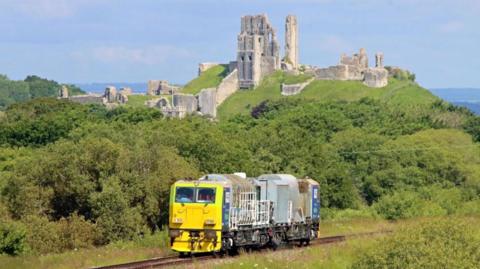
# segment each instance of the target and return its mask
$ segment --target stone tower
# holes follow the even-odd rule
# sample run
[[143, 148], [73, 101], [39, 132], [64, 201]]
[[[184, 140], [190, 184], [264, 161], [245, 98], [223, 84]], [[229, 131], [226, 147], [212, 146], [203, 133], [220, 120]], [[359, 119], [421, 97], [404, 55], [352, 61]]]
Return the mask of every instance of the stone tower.
[[280, 68], [279, 47], [276, 37], [275, 31], [269, 22], [266, 15], [257, 15], [253, 16], [243, 16], [241, 19], [241, 31], [238, 36], [237, 59], [237, 64], [239, 84], [239, 88], [252, 88], [259, 84], [262, 78]]
[[68, 98], [69, 96], [68, 87], [66, 85], [62, 85], [60, 89], [59, 88], [58, 97], [61, 98]]
[[383, 68], [384, 66], [384, 54], [382, 52], [378, 52], [378, 54], [377, 52], [375, 56], [376, 60], [376, 64], [375, 67], [379, 68]]
[[361, 48], [358, 57], [359, 61], [359, 65], [363, 68], [367, 68], [369, 67], [368, 60], [368, 56], [365, 48]]
[[117, 91], [115, 87], [113, 86], [107, 86], [105, 90], [104, 96], [106, 100], [108, 103], [112, 103], [116, 101], [117, 101]]
[[285, 62], [292, 65], [293, 68], [297, 70], [299, 62], [298, 39], [298, 30], [297, 17], [293, 15], [289, 15], [286, 17], [285, 32]]

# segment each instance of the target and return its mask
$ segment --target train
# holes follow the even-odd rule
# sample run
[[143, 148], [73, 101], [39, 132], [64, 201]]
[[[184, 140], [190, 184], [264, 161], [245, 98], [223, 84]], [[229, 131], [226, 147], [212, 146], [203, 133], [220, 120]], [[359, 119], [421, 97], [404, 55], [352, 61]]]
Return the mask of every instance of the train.
[[291, 244], [306, 245], [319, 236], [320, 208], [319, 185], [315, 180], [308, 178], [298, 179], [292, 175], [284, 174], [267, 174], [256, 177], [248, 177], [242, 172], [232, 174], [208, 174], [197, 180], [180, 180], [172, 184], [170, 192], [169, 209], [169, 220], [168, 231], [171, 249], [183, 255], [190, 255], [198, 253], [234, 253], [241, 249], [270, 247], [274, 249], [283, 244]]

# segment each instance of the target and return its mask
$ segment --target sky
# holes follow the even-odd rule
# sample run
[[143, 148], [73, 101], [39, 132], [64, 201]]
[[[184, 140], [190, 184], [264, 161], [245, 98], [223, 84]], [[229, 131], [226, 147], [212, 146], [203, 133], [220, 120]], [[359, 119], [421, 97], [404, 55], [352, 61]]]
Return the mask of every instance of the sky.
[[23, 79], [28, 75], [33, 74], [66, 83], [111, 82], [145, 82], [151, 79], [162, 79], [181, 84], [196, 76], [199, 62], [215, 62], [226, 63], [236, 58], [236, 41], [242, 15], [257, 14], [267, 14], [277, 32], [280, 45], [284, 46], [284, 18], [289, 14], [297, 15], [299, 26], [300, 63], [318, 66], [328, 66], [337, 64], [341, 53], [355, 54], [361, 47], [366, 48], [372, 65], [376, 51], [384, 52], [386, 65], [399, 66], [413, 71], [421, 85], [429, 88], [450, 87], [480, 87], [480, 0], [257, 0], [164, 0], [0, 0], [0, 74], [5, 74], [12, 79]]

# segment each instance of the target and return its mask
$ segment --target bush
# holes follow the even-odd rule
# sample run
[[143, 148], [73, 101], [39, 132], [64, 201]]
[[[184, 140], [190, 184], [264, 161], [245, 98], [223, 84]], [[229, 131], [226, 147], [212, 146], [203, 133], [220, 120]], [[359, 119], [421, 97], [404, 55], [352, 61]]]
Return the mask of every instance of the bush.
[[421, 199], [420, 195], [417, 193], [409, 191], [400, 191], [393, 194], [383, 196], [378, 202], [373, 205], [378, 214], [389, 220], [393, 220], [402, 219], [419, 216], [441, 216], [447, 214], [447, 210], [443, 209], [441, 206], [434, 202]]
[[99, 193], [95, 193], [92, 197], [91, 202], [93, 206], [93, 213], [96, 218], [98, 228], [101, 235], [99, 243], [103, 244], [124, 239], [131, 240], [142, 232], [142, 220], [138, 208], [129, 208], [128, 203], [124, 196], [118, 181], [112, 180], [106, 183], [103, 187], [103, 191]]
[[21, 224], [14, 222], [0, 222], [0, 254], [4, 253], [10, 255], [18, 255], [25, 252], [27, 248], [26, 239], [26, 234], [25, 227]]
[[61, 246], [62, 250], [67, 250], [81, 248], [91, 247], [98, 238], [98, 233], [94, 224], [89, 221], [85, 220], [85, 218], [76, 214], [72, 214], [69, 218], [62, 218], [58, 223], [61, 242]]
[[40, 254], [44, 254], [52, 252], [58, 253], [62, 250], [60, 230], [58, 226], [55, 222], [51, 222], [45, 217], [31, 215], [26, 217], [22, 219], [22, 222], [25, 223], [27, 230], [27, 236], [26, 240], [31, 250], [35, 253]]
[[480, 263], [480, 252], [478, 247], [480, 244], [480, 238], [478, 235], [478, 230], [473, 229], [478, 227], [478, 223], [471, 223], [468, 221], [453, 219], [436, 219], [436, 220], [424, 222], [408, 227], [402, 229], [392, 236], [381, 240], [370, 249], [358, 255], [357, 259], [352, 265], [351, 269], [374, 269], [378, 268], [386, 269], [407, 268], [411, 269], [440, 268], [477, 268]]
[[375, 219], [379, 218], [379, 216], [377, 212], [371, 207], [363, 207], [365, 208], [357, 209], [349, 209], [339, 210], [326, 208], [322, 209], [321, 214], [322, 221], [323, 220], [343, 220], [360, 219], [358, 218], [365, 219]]

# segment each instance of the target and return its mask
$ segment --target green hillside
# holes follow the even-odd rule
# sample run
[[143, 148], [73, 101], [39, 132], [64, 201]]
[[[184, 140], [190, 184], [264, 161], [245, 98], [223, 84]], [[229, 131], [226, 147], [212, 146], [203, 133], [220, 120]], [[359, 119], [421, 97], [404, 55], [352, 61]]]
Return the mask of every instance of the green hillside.
[[[6, 76], [0, 74], [0, 110], [5, 110], [9, 106], [13, 104], [27, 101], [33, 99], [43, 97], [56, 97], [61, 86], [58, 82], [32, 75], [33, 76], [28, 76], [23, 80], [11, 80]], [[86, 94], [84, 91], [74, 85], [67, 85], [69, 90], [70, 95]]]
[[227, 76], [228, 72], [228, 66], [224, 65], [219, 65], [211, 68], [204, 72], [199, 76], [189, 82], [185, 86], [182, 90], [183, 93], [194, 94], [199, 93], [201, 89], [216, 87], [219, 85], [223, 78]]
[[259, 86], [253, 90], [242, 90], [237, 92], [226, 100], [219, 108], [218, 114], [221, 120], [237, 114], [248, 114], [251, 109], [266, 100], [278, 100], [283, 98], [292, 99], [299, 98], [311, 100], [326, 101], [340, 101], [338, 100], [353, 101], [366, 97], [386, 101], [391, 104], [404, 105], [429, 104], [439, 99], [433, 95], [427, 90], [412, 81], [391, 79], [388, 86], [384, 88], [370, 88], [357, 81], [314, 81], [299, 94], [295, 96], [283, 97], [280, 92], [280, 88], [282, 83], [290, 84], [306, 80], [302, 75], [298, 76], [288, 75], [282, 72], [278, 72], [265, 78]]

